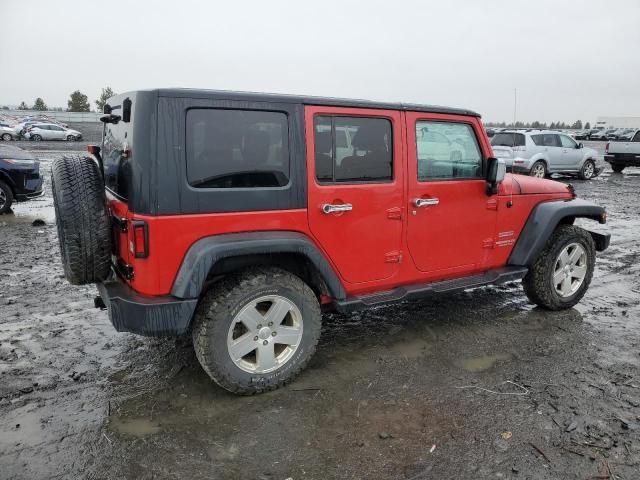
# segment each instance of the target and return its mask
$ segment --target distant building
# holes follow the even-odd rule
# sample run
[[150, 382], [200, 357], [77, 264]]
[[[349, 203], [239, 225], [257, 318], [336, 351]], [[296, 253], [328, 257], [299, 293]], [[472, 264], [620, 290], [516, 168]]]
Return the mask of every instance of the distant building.
[[625, 117], [603, 116], [599, 116], [595, 125], [596, 128], [640, 128], [640, 117]]

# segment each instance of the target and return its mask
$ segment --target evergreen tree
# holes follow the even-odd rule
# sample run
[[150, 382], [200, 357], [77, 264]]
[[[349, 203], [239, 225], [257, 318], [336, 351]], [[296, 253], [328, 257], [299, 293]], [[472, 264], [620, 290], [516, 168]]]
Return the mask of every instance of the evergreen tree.
[[48, 110], [47, 106], [41, 97], [37, 97], [35, 101], [33, 106], [33, 110], [44, 111]]
[[68, 101], [68, 106], [67, 111], [72, 112], [90, 112], [90, 105], [88, 101], [88, 97], [84, 94], [77, 90], [70, 95], [70, 99]]

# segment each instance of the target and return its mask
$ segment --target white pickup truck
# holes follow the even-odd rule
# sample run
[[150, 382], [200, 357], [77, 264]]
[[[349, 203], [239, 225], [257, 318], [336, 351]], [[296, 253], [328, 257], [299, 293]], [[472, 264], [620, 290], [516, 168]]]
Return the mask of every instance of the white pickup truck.
[[637, 130], [632, 137], [630, 142], [615, 142], [607, 143], [605, 150], [604, 160], [610, 164], [614, 172], [622, 172], [623, 169], [628, 166], [640, 166], [640, 130]]

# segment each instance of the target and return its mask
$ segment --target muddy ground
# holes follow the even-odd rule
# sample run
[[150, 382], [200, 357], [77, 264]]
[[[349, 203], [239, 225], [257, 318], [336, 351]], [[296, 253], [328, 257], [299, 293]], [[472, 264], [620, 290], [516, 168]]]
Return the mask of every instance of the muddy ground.
[[[200, 368], [188, 340], [149, 339], [114, 332], [105, 312], [93, 309], [94, 287], [71, 287], [62, 277], [50, 196], [14, 207], [15, 214], [0, 218], [0, 479], [334, 479], [481, 479], [636, 479], [640, 477], [640, 203], [640, 169], [629, 169], [619, 175], [607, 170], [590, 182], [572, 181], [579, 195], [608, 207], [609, 225], [592, 227], [613, 233], [611, 248], [599, 256], [593, 283], [585, 299], [573, 310], [551, 313], [530, 306], [517, 283], [344, 316], [326, 315], [320, 349], [307, 370], [285, 389], [254, 397], [235, 397], [214, 385]], [[45, 220], [45, 226], [31, 226], [36, 217]], [[40, 153], [46, 164], [53, 155]]]

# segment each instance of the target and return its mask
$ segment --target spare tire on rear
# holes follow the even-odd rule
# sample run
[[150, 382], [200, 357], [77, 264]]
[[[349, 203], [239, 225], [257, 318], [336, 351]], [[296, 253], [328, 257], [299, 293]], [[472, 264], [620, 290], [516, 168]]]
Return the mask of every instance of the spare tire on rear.
[[111, 243], [110, 218], [107, 210], [103, 179], [97, 163], [90, 157], [67, 156], [54, 161], [51, 168], [52, 178], [52, 188], [61, 255], [65, 276], [71, 284], [80, 285], [101, 282], [109, 276], [111, 260]]

